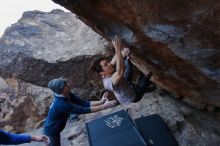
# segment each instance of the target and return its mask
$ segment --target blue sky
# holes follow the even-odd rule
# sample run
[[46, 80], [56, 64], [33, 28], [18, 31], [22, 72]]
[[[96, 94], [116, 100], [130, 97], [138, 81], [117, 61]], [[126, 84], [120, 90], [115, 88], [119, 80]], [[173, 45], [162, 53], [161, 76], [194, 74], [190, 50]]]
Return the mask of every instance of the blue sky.
[[54, 9], [58, 9], [57, 8], [67, 11], [66, 9], [58, 5], [51, 0], [4, 0], [6, 1], [2, 1], [0, 7], [0, 19], [1, 17], [0, 24], [0, 35], [1, 37], [4, 32], [4, 30], [12, 24], [17, 22], [21, 17], [24, 11], [38, 10], [48, 12]]

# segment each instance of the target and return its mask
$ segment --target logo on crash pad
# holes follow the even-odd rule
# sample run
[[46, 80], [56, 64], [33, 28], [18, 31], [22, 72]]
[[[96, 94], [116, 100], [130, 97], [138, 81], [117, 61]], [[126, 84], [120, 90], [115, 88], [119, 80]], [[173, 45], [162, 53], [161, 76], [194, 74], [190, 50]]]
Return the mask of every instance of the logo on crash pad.
[[117, 116], [119, 115], [115, 115], [110, 117], [109, 117], [105, 120], [106, 126], [107, 126], [111, 128], [115, 128], [120, 126], [122, 122], [122, 121], [124, 118]]

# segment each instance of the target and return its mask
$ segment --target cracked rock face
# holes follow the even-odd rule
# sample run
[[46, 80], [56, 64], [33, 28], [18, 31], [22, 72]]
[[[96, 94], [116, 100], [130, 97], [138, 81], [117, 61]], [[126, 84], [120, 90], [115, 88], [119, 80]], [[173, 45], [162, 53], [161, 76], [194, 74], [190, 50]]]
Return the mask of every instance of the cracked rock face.
[[211, 105], [220, 107], [220, 63], [218, 59], [220, 56], [220, 0], [207, 1], [205, 0], [184, 1], [174, 0], [166, 1], [162, 0], [146, 1], [137, 0], [125, 1], [111, 0], [106, 1], [94, 0], [79, 1], [61, 0], [52, 0], [74, 13], [86, 24], [102, 36], [109, 40], [115, 35], [120, 35], [127, 45], [131, 49], [134, 54], [131, 58], [134, 64], [143, 72], [147, 74], [150, 69], [154, 74], [154, 81], [161, 87], [176, 94], [178, 96], [184, 98], [184, 101], [190, 101], [191, 105], [199, 104], [198, 107], [202, 109]]

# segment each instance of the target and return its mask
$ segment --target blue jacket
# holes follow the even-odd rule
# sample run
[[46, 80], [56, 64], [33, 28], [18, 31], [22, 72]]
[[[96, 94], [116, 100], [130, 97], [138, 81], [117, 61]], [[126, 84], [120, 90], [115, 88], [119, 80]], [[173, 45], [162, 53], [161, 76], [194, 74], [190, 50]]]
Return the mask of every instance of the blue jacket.
[[11, 133], [1, 130], [0, 131], [0, 144], [4, 144], [8, 145], [9, 144], [13, 144], [15, 145], [25, 143], [30, 143], [31, 141], [31, 135], [27, 134], [15, 134]]
[[46, 120], [44, 126], [44, 133], [48, 136], [55, 137], [59, 136], [61, 132], [65, 127], [68, 117], [70, 113], [77, 114], [81, 114], [90, 113], [91, 111], [90, 107], [90, 103], [89, 101], [85, 101], [81, 99], [74, 94], [70, 92], [70, 98], [63, 97], [57, 96], [58, 95], [54, 94], [54, 100], [51, 106]]

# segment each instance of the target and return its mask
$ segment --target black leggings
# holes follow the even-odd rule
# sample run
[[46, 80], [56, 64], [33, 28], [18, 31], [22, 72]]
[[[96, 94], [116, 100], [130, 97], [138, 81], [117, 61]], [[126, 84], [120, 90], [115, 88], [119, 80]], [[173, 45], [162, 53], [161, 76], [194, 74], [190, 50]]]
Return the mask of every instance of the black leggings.
[[140, 101], [145, 92], [147, 92], [147, 86], [151, 85], [153, 83], [148, 79], [150, 79], [150, 75], [149, 77], [146, 77], [142, 72], [140, 76], [137, 84], [133, 84], [132, 81], [133, 71], [133, 67], [129, 59], [125, 59], [124, 63], [125, 65], [125, 69], [124, 78], [132, 85], [134, 90], [136, 94], [136, 97], [133, 102], [137, 102]]

